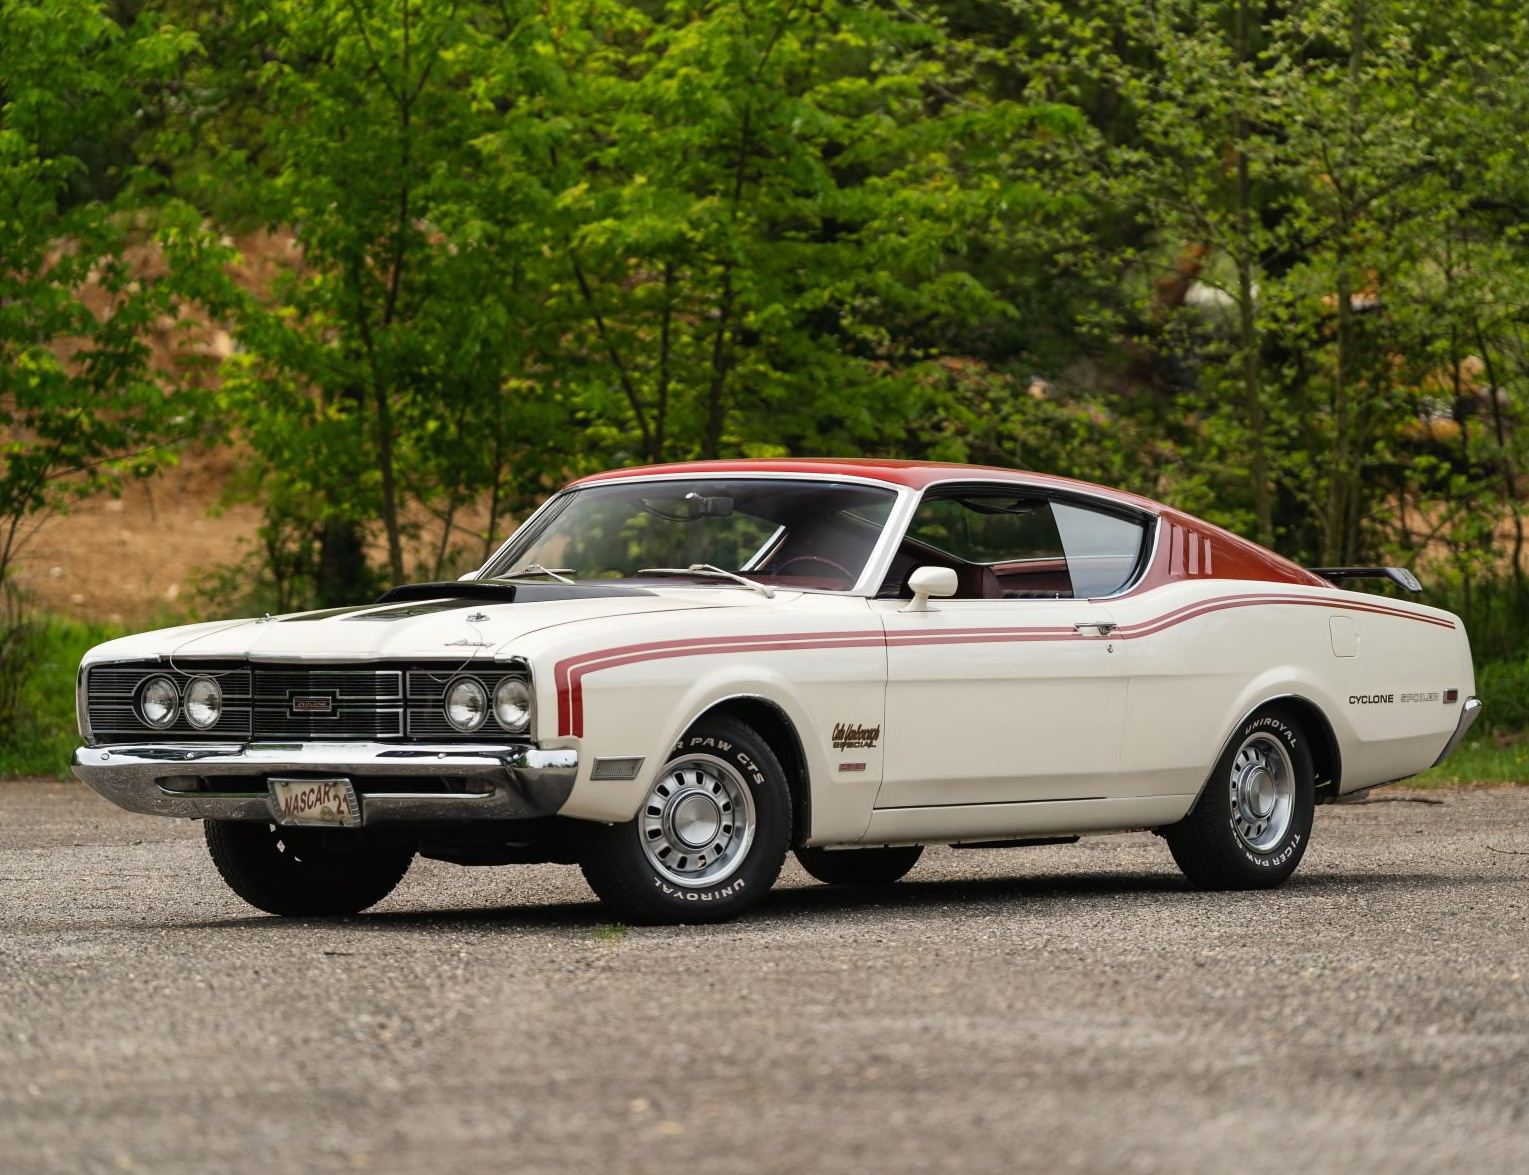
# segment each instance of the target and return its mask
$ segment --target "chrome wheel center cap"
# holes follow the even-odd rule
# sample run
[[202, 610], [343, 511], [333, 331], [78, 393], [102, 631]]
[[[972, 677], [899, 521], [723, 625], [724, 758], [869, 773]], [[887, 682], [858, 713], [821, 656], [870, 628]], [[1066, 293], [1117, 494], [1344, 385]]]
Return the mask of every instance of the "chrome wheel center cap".
[[1275, 780], [1266, 766], [1259, 765], [1252, 768], [1244, 780], [1243, 793], [1247, 806], [1254, 816], [1261, 819], [1268, 816], [1274, 807], [1277, 791]]
[[670, 825], [676, 838], [685, 845], [697, 849], [712, 843], [717, 839], [723, 825], [723, 816], [719, 806], [711, 796], [702, 792], [694, 791], [681, 795], [672, 806], [669, 816]]

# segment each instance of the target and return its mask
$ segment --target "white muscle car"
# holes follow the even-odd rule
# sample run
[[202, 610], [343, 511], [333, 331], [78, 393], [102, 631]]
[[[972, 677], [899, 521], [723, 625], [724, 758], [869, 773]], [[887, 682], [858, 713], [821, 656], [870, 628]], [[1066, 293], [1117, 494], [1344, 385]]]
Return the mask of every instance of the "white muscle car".
[[78, 778], [128, 810], [204, 819], [211, 857], [231, 888], [259, 909], [291, 915], [352, 914], [388, 895], [417, 855], [459, 863], [575, 862], [616, 916], [636, 922], [715, 921], [735, 916], [769, 890], [791, 849], [812, 876], [834, 884], [892, 883], [912, 868], [924, 844], [1027, 845], [1115, 830], [1157, 830], [1192, 884], [1210, 888], [1272, 887], [1290, 876], [1310, 842], [1314, 804], [1423, 771], [1454, 749], [1479, 710], [1467, 637], [1456, 615], [1402, 600], [1339, 589], [1337, 581], [1385, 575], [1415, 590], [1409, 572], [1385, 568], [1306, 570], [1241, 538], [1147, 499], [1065, 479], [997, 469], [890, 461], [771, 460], [712, 462], [617, 471], [579, 480], [537, 509], [481, 569], [458, 582], [400, 586], [369, 606], [187, 626], [108, 642], [88, 653], [80, 670]]

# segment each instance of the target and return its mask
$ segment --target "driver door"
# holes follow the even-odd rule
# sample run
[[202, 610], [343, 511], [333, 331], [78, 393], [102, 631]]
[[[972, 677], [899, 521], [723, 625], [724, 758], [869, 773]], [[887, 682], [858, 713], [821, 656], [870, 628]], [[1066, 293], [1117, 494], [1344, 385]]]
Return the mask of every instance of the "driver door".
[[889, 645], [884, 776], [875, 807], [885, 809], [1001, 804], [1111, 796], [1120, 771], [1128, 672], [1127, 644], [1113, 639], [1114, 617], [1107, 603], [1075, 594], [1100, 590], [1096, 575], [1070, 565], [1063, 531], [1112, 530], [1116, 546], [1144, 541], [1121, 516], [1082, 517], [1083, 508], [1006, 486], [931, 492], [916, 511], [892, 574], [904, 577], [917, 565], [954, 567], [959, 585], [956, 597], [929, 600], [928, 610], [911, 611], [905, 599], [875, 601]]

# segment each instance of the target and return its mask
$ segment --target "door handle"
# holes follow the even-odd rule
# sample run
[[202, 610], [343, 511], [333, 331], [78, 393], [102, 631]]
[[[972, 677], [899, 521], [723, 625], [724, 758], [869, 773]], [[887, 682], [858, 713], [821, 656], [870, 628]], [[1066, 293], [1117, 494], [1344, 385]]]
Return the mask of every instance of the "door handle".
[[1116, 622], [1105, 622], [1092, 621], [1088, 622], [1079, 622], [1074, 625], [1074, 631], [1083, 634], [1089, 634], [1100, 637], [1106, 637], [1111, 635], [1117, 627]]

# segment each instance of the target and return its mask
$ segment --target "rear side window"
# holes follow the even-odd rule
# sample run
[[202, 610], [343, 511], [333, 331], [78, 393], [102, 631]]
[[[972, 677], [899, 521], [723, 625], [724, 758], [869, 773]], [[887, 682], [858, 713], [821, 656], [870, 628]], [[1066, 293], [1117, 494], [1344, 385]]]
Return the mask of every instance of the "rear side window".
[[1136, 568], [1146, 536], [1146, 528], [1141, 522], [1118, 515], [1058, 501], [1052, 503], [1052, 513], [1060, 533], [1075, 596], [1079, 598], [1095, 598], [1114, 594], [1126, 585]]

